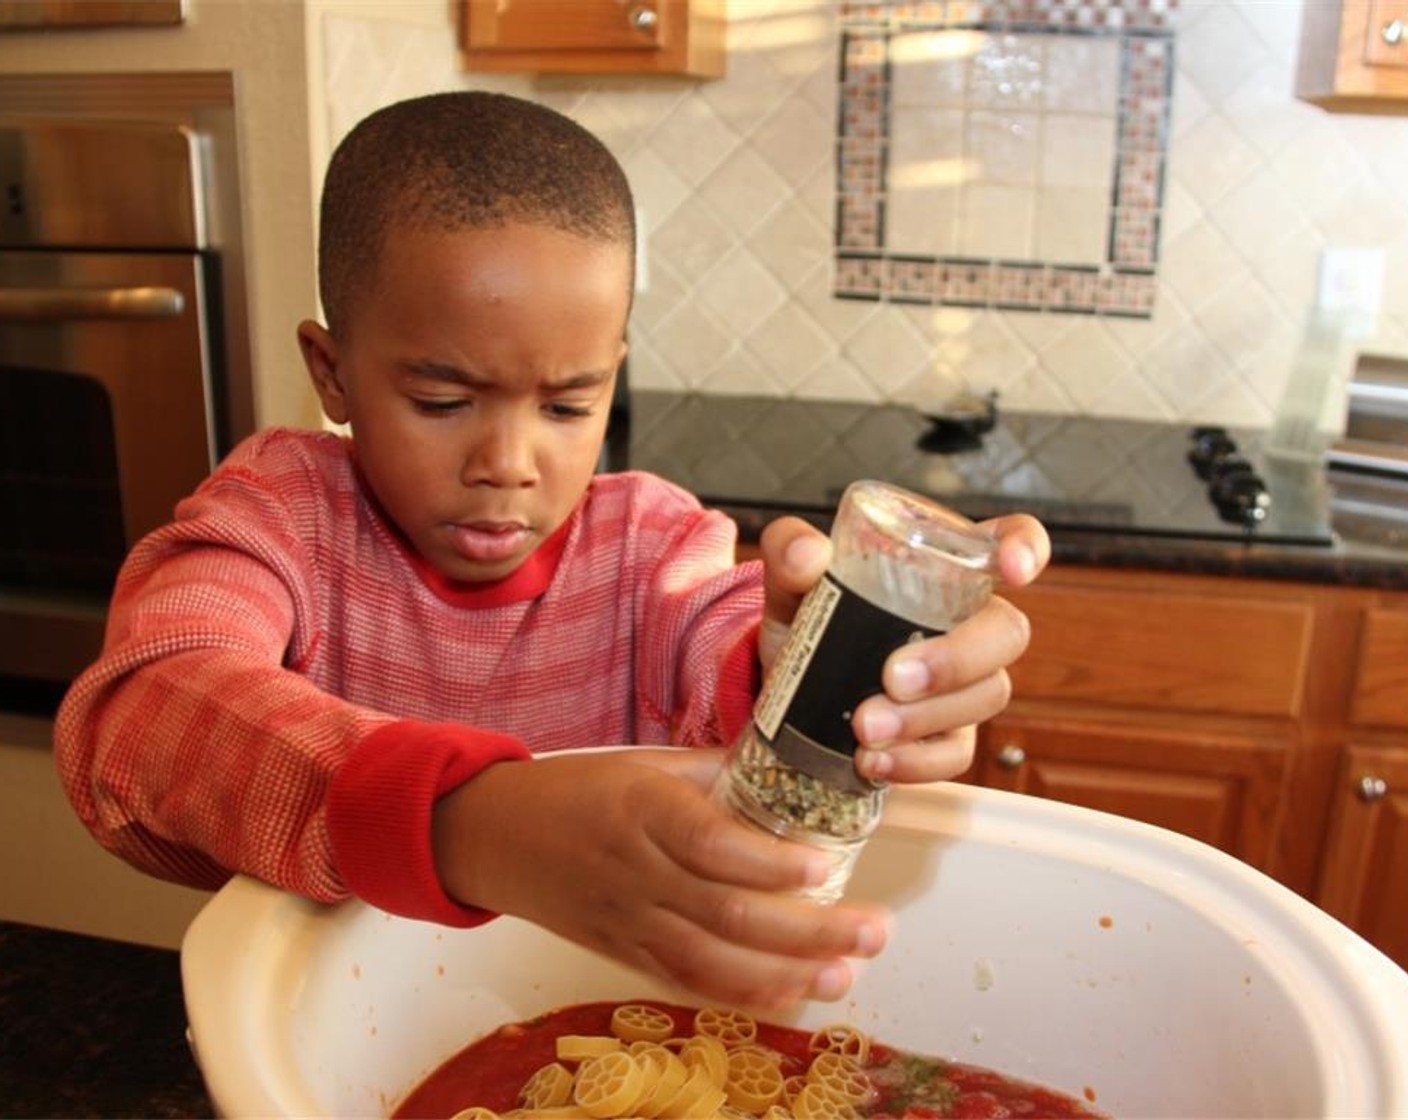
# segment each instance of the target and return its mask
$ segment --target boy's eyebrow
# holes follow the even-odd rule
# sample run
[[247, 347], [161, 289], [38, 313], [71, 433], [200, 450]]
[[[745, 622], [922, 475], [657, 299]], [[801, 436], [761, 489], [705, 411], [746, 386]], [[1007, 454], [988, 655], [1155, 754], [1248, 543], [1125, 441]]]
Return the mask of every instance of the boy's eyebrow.
[[[415, 377], [474, 388], [487, 388], [495, 385], [492, 379], [479, 376], [463, 368], [429, 359], [406, 360], [400, 363], [403, 370]], [[593, 370], [576, 373], [557, 381], [550, 381], [547, 387], [554, 390], [568, 390], [594, 387], [608, 380], [614, 370]]]

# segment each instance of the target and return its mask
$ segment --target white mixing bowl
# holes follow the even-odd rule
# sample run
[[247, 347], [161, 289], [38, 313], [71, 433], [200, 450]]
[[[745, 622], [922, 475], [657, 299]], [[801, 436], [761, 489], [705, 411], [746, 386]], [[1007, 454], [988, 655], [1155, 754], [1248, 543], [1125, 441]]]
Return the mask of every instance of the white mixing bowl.
[[[774, 1021], [811, 1028], [845, 1019], [887, 1043], [991, 1067], [1077, 1095], [1093, 1089], [1097, 1107], [1116, 1117], [1408, 1117], [1408, 975], [1355, 934], [1277, 883], [1206, 845], [1140, 823], [1015, 794], [951, 785], [892, 792], [885, 823], [859, 862], [851, 893], [885, 902], [895, 913], [891, 943], [840, 1004], [811, 1004]], [[563, 1005], [590, 1000], [652, 997], [697, 1005], [702, 1001], [630, 972], [526, 923], [504, 917], [476, 930], [456, 931], [389, 916], [360, 904], [323, 908], [242, 878], [221, 890], [195, 920], [182, 947], [182, 968], [193, 1045], [214, 1103], [227, 1116], [384, 1116], [440, 1061], [493, 1027]]]

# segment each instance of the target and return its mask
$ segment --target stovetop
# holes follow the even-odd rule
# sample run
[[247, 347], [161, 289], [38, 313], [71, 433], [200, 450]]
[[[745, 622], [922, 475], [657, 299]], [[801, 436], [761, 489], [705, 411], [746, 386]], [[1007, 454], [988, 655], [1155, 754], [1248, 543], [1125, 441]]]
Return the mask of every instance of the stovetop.
[[1262, 431], [1237, 429], [1193, 430], [1190, 425], [999, 411], [994, 427], [979, 436], [937, 426], [921, 413], [905, 407], [635, 390], [631, 395], [628, 431], [616, 430], [611, 441], [609, 467], [645, 469], [675, 481], [715, 506], [831, 513], [846, 485], [859, 478], [880, 478], [933, 497], [975, 520], [1017, 510], [1038, 516], [1049, 530], [1321, 547], [1335, 543], [1320, 461], [1285, 461], [1266, 455]]

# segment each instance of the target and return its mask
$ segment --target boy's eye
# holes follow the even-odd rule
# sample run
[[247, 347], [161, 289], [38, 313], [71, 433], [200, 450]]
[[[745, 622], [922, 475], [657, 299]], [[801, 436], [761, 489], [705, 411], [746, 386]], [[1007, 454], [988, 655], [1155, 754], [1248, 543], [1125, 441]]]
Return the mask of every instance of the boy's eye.
[[592, 415], [592, 410], [589, 406], [573, 404], [566, 402], [557, 401], [548, 403], [545, 410], [551, 415], [563, 418], [583, 418]]
[[440, 415], [452, 413], [465, 406], [467, 402], [461, 399], [449, 398], [412, 398], [413, 407], [420, 413], [430, 415]]

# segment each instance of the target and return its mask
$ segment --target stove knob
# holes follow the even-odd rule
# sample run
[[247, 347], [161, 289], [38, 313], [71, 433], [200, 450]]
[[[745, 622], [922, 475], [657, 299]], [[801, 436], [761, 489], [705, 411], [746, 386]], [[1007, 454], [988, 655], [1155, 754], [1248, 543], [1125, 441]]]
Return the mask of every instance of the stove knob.
[[1229, 456], [1236, 455], [1237, 444], [1222, 429], [1206, 429], [1202, 435], [1196, 437], [1192, 446], [1188, 452], [1188, 458], [1199, 477], [1207, 479], [1214, 463]]
[[1224, 520], [1251, 528], [1265, 520], [1269, 513], [1271, 505], [1271, 498], [1263, 480], [1253, 472], [1233, 471], [1215, 480], [1210, 488], [1210, 496], [1219, 514]]

